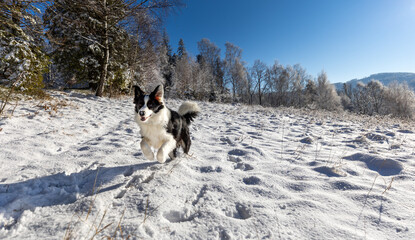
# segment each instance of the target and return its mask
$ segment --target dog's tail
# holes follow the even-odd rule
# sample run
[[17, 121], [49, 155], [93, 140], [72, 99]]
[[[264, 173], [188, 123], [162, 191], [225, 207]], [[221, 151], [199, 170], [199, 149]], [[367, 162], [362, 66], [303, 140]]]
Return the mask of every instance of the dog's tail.
[[199, 106], [194, 102], [187, 102], [189, 101], [185, 102], [179, 107], [178, 113], [185, 118], [186, 121], [188, 125], [193, 121], [195, 117], [199, 114], [200, 110]]

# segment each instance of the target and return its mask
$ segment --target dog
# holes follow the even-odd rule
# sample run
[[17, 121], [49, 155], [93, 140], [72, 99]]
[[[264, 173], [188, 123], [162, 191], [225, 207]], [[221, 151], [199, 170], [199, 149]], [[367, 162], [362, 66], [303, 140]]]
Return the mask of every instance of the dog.
[[189, 126], [194, 119], [198, 116], [200, 109], [196, 103], [192, 102], [184, 102], [179, 108], [178, 112], [171, 110], [164, 105], [164, 90], [162, 85], [158, 85], [151, 94], [147, 95], [137, 86], [134, 87], [135, 120], [139, 126], [142, 139], [140, 146], [143, 153], [147, 159], [154, 160], [154, 154], [152, 148], [157, 150], [156, 158], [159, 163], [164, 163], [169, 156], [172, 160], [177, 157], [177, 151], [181, 146], [184, 153], [188, 154], [191, 144]]

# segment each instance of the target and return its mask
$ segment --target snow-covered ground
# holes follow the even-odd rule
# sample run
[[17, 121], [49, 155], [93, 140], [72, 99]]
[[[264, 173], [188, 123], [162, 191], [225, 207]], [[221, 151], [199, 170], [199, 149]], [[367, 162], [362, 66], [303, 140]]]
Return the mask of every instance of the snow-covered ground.
[[[54, 102], [20, 101], [12, 118], [0, 119], [0, 239], [100, 239], [107, 237], [138, 239], [415, 239], [415, 134], [410, 125], [385, 120], [328, 113], [309, 113], [305, 111], [204, 103], [198, 103], [203, 111], [191, 127], [192, 145], [189, 156], [182, 154], [176, 160], [163, 164], [145, 159], [139, 148], [139, 129], [133, 119], [133, 104], [131, 98], [116, 99], [98, 98], [73, 92], [52, 92]], [[166, 105], [176, 110], [181, 101], [169, 100]]]

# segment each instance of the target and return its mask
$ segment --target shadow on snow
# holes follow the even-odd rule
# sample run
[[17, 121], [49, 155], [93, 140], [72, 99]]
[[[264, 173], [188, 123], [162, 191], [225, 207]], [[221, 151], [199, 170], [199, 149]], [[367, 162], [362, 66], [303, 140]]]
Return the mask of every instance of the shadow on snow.
[[[134, 171], [146, 169], [157, 163], [155, 162], [148, 162], [139, 164], [115, 167], [99, 167], [96, 169], [88, 169], [68, 175], [64, 173], [59, 173], [52, 175], [32, 179], [21, 182], [5, 184], [0, 184], [0, 214], [7, 219], [12, 218], [16, 221], [25, 210], [33, 210], [38, 207], [45, 207], [59, 205], [69, 204], [73, 203], [79, 199], [92, 195], [94, 192], [98, 194], [116, 189], [122, 186], [125, 183], [118, 183], [113, 185], [105, 186], [115, 178], [120, 175], [128, 176], [132, 175]], [[0, 221], [0, 228], [9, 228], [6, 223]]]

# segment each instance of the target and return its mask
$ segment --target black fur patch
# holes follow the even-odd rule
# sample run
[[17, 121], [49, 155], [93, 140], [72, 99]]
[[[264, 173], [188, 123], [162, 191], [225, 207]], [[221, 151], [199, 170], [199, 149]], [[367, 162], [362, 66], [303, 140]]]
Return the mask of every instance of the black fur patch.
[[155, 99], [150, 95], [149, 97], [150, 97], [147, 103], [147, 107], [155, 113], [157, 113], [162, 109], [164, 108], [164, 105]]
[[137, 86], [134, 87], [135, 94], [134, 98], [135, 108], [136, 113], [138, 113], [139, 109], [140, 109], [144, 106], [145, 102], [144, 98], [146, 97], [144, 96], [149, 96], [149, 99], [147, 103], [147, 107], [155, 113], [157, 113], [162, 109], [164, 108], [164, 105], [156, 99], [155, 98], [155, 92], [154, 92], [149, 95], [145, 95], [145, 93]]
[[188, 153], [190, 148], [191, 142], [188, 124], [185, 118], [177, 113], [176, 111], [170, 110], [171, 114], [171, 118], [170, 118], [167, 126], [166, 127], [166, 131], [171, 134], [172, 134], [174, 139], [176, 140], [177, 146], [178, 147], [173, 151], [174, 157], [176, 154], [177, 148], [181, 147], [183, 148], [184, 153]]
[[183, 116], [185, 119], [188, 125], [190, 125], [190, 124], [198, 115], [198, 113], [196, 112], [189, 112], [184, 115]]
[[141, 105], [145, 104], [144, 103], [144, 98], [145, 94], [144, 93], [138, 86], [134, 86], [134, 104], [140, 104], [140, 101], [142, 101]]

